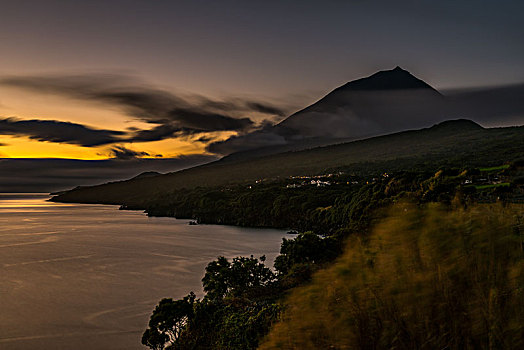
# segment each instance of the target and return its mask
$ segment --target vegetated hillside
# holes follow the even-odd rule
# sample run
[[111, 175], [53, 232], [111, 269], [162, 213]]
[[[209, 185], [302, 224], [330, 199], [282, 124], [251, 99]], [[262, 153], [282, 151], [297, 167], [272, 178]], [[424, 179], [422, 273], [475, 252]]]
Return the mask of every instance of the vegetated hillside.
[[348, 240], [345, 251], [335, 264], [313, 276], [312, 283], [295, 289], [287, 300], [285, 311], [262, 344], [260, 349], [522, 349], [524, 345], [524, 297], [522, 288], [524, 284], [523, 221], [523, 205], [476, 205], [467, 209], [445, 207], [440, 204], [433, 203], [422, 208], [411, 204], [397, 204], [386, 219], [374, 229], [369, 236], [353, 236]]
[[396, 201], [407, 196], [415, 198], [420, 202], [437, 201], [444, 203], [493, 203], [499, 201], [507, 203], [524, 203], [524, 159], [495, 167], [479, 168], [446, 167], [436, 172], [422, 171], [400, 171], [367, 176], [359, 176], [342, 173], [330, 174], [312, 177], [296, 177], [278, 181], [262, 182], [250, 185], [222, 186], [211, 188], [202, 187], [171, 191], [151, 199], [142, 207], [149, 216], [163, 216], [194, 220], [198, 223], [235, 225], [239, 226], [283, 228], [301, 232], [311, 231], [317, 234], [331, 236], [359, 230], [368, 225], [371, 219], [370, 212], [375, 208]]
[[251, 182], [263, 179], [285, 178], [290, 176], [313, 175], [342, 170], [356, 174], [410, 169], [423, 167], [428, 170], [435, 170], [443, 166], [481, 166], [498, 165], [507, 161], [515, 160], [524, 156], [524, 127], [516, 127], [485, 129], [468, 120], [455, 120], [441, 123], [430, 128], [404, 132], [357, 141], [296, 152], [289, 152], [236, 162], [215, 162], [170, 174], [75, 189], [54, 197], [53, 201], [70, 202], [114, 204], [122, 204], [138, 207], [152, 198], [162, 195], [169, 191], [185, 188], [208, 187]]

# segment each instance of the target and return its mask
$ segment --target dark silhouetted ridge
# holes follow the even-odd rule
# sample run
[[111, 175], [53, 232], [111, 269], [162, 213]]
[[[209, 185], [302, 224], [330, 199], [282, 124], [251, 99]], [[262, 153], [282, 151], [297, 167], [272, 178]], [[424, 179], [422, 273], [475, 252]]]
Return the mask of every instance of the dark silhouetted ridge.
[[450, 120], [439, 123], [431, 127], [430, 129], [435, 130], [443, 131], [462, 132], [466, 132], [480, 130], [484, 129], [482, 126], [469, 119], [458, 119], [456, 120]]
[[144, 172], [134, 177], [133, 179], [137, 179], [151, 177], [162, 175], [163, 174], [155, 171], [146, 171], [148, 172]]
[[408, 131], [339, 144], [300, 151], [291, 151], [248, 159], [232, 159], [219, 161], [172, 173], [150, 177], [146, 177], [102, 185], [75, 189], [54, 197], [53, 201], [70, 202], [116, 204], [143, 209], [149, 200], [173, 191], [201, 187], [209, 187], [252, 184], [261, 179], [282, 179], [292, 176], [298, 176], [324, 174], [341, 170], [348, 173], [367, 175], [374, 173], [392, 172], [420, 168], [435, 172], [441, 166], [465, 168], [469, 167], [490, 166], [522, 158], [524, 147], [524, 127], [485, 129], [473, 122], [465, 120], [452, 120], [428, 128]]
[[349, 82], [335, 90], [393, 90], [425, 89], [429, 89], [437, 91], [428, 84], [417, 78], [407, 71], [398, 66], [391, 70], [380, 71], [368, 77]]
[[399, 67], [391, 70], [380, 71], [370, 76], [352, 81], [337, 88], [315, 103], [292, 115], [278, 124], [275, 128], [277, 133], [292, 141], [312, 137], [322, 138], [355, 139], [390, 133], [415, 128], [423, 128], [441, 121], [457, 117], [448, 111], [443, 95], [423, 81], [417, 78], [407, 71]]

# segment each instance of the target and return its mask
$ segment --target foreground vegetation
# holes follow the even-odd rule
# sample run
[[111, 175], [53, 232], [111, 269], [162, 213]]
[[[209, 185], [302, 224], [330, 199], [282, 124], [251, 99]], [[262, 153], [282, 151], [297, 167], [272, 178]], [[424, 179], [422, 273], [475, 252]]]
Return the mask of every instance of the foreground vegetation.
[[295, 289], [286, 302], [287, 308], [262, 345], [260, 349], [520, 349], [524, 347], [524, 207], [520, 205], [483, 204], [464, 209], [431, 204], [420, 207], [412, 204], [397, 204], [391, 210], [387, 218], [374, 228], [369, 236], [353, 236], [346, 242], [346, 250], [333, 266], [316, 274], [311, 284]]
[[[230, 261], [222, 257], [208, 264], [203, 281], [205, 296], [200, 300], [192, 293], [179, 300], [163, 299], [154, 311], [142, 342], [154, 349], [254, 349], [270, 331], [263, 348], [359, 348], [364, 349], [387, 348], [518, 348], [522, 343], [522, 282], [522, 204], [522, 162], [518, 161], [489, 169], [442, 169], [436, 172], [401, 172], [366, 178], [340, 173], [329, 177], [330, 185], [319, 187], [301, 179], [289, 179], [250, 186], [218, 187], [213, 190], [200, 188], [176, 192], [151, 205], [149, 213], [170, 211], [170, 215], [191, 217], [203, 222], [210, 222], [295, 228], [302, 233], [293, 239], [284, 239], [273, 270], [264, 265], [265, 258], [239, 257]], [[491, 186], [477, 189], [479, 181], [508, 182], [510, 186]]]

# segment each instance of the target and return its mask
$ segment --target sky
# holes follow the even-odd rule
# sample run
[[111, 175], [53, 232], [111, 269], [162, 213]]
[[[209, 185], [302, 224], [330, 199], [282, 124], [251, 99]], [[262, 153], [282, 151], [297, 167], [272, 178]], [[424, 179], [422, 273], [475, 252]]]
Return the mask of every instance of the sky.
[[[292, 113], [312, 103], [341, 84], [399, 65], [440, 91], [520, 84], [524, 81], [524, 1], [418, 0], [379, 1], [369, 0], [339, 1], [188, 1], [46, 0], [30, 1], [21, 0], [0, 2], [0, 158], [61, 158], [87, 160], [176, 159], [183, 157], [187, 167], [218, 156], [209, 153], [208, 145], [239, 135], [251, 133], [280, 121]], [[186, 163], [194, 155], [195, 163]]]

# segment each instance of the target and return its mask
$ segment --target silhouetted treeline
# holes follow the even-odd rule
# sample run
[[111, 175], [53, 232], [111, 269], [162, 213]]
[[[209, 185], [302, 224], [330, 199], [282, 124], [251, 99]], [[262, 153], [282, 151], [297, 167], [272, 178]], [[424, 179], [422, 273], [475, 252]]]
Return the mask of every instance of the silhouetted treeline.
[[171, 194], [162, 197], [146, 207], [147, 214], [154, 216], [172, 216], [183, 219], [194, 219], [200, 223], [260, 227], [288, 228], [303, 232], [309, 230], [324, 234], [330, 234], [348, 226], [352, 222], [360, 221], [367, 207], [384, 198], [384, 184], [380, 183], [361, 186], [336, 185], [325, 187], [306, 186], [302, 188], [290, 189], [280, 182], [268, 185], [226, 187], [215, 189], [201, 188], [177, 191]]

